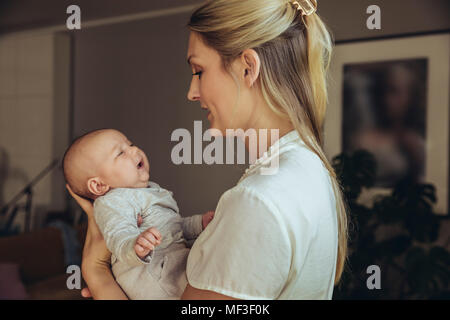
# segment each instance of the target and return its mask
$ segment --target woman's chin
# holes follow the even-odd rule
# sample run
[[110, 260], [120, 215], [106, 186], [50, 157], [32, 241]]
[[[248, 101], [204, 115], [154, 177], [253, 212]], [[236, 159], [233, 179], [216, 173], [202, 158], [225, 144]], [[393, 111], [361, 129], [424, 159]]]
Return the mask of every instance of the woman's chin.
[[212, 137], [226, 136], [226, 132], [227, 131], [221, 128], [215, 127], [214, 125], [210, 125], [210, 127], [208, 129], [209, 132]]

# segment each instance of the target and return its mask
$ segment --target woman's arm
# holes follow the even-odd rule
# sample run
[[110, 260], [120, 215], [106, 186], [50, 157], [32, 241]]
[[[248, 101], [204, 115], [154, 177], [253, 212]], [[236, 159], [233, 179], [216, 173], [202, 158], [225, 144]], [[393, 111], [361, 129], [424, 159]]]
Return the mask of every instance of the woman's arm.
[[66, 185], [69, 192], [81, 207], [88, 217], [88, 226], [85, 244], [83, 249], [82, 268], [83, 277], [89, 288], [90, 294], [85, 292], [86, 296], [90, 295], [95, 299], [107, 299], [112, 300], [127, 299], [127, 297], [115, 280], [111, 272], [110, 265], [110, 260], [111, 254], [108, 250], [102, 235], [98, 227], [95, 222], [93, 215], [93, 207], [91, 202], [78, 196]]
[[[102, 235], [93, 217], [93, 208], [92, 203], [84, 199], [73, 193], [67, 184], [68, 191], [88, 216], [88, 228], [84, 247], [83, 251], [82, 268], [83, 277], [89, 288], [83, 290], [83, 296], [88, 297], [93, 297], [94, 299], [117, 300], [128, 299], [125, 294], [115, 280], [111, 272], [110, 265], [110, 253], [107, 249]], [[233, 298], [210, 291], [196, 289], [188, 284], [181, 299], [192, 300], [196, 299], [215, 300], [228, 300]]]
[[241, 299], [276, 299], [285, 286], [289, 273], [291, 258], [292, 247], [286, 238], [288, 233], [283, 224], [276, 214], [278, 209], [266, 198], [254, 190], [243, 186], [238, 186], [224, 193], [218, 203], [215, 216], [208, 226], [200, 235], [190, 250], [187, 262], [186, 275], [189, 283], [183, 295], [182, 299], [227, 299], [231, 297]]

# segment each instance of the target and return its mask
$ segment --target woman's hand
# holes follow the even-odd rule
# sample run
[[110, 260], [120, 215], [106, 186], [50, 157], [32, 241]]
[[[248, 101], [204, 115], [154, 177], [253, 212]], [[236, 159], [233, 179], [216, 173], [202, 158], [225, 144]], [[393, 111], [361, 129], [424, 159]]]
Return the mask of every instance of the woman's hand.
[[94, 219], [93, 212], [93, 207], [92, 202], [77, 195], [71, 190], [70, 186], [66, 185], [66, 187], [71, 195], [76, 201], [87, 215], [88, 217], [88, 227], [85, 245], [83, 251], [83, 264], [94, 265], [98, 264], [102, 265], [109, 266], [109, 262], [111, 257], [111, 253], [108, 250], [102, 235]]
[[101, 233], [94, 219], [93, 206], [89, 200], [82, 198], [74, 193], [68, 185], [65, 185], [68, 191], [88, 216], [88, 226], [85, 244], [83, 249], [82, 264], [82, 271], [83, 277], [88, 285], [89, 289], [83, 289], [82, 294], [85, 297], [93, 296], [95, 298], [103, 298], [110, 299], [127, 298], [115, 281], [111, 273], [110, 264], [111, 254], [108, 249]]

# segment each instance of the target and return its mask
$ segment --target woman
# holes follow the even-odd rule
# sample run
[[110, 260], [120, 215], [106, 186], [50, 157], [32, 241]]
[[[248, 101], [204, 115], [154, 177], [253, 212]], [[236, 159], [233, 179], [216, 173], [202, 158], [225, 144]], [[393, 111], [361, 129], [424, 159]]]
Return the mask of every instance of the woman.
[[[189, 283], [182, 298], [189, 299], [331, 299], [334, 285], [339, 281], [345, 264], [347, 245], [347, 224], [346, 211], [336, 176], [321, 148], [322, 142], [321, 130], [327, 102], [326, 76], [331, 50], [331, 40], [328, 31], [315, 11], [316, 1], [258, 0], [215, 0], [207, 2], [194, 12], [188, 25], [191, 31], [187, 59], [194, 72], [187, 98], [200, 102], [202, 108], [207, 109], [211, 127], [226, 135], [226, 129], [277, 129], [280, 137], [278, 141], [269, 141], [270, 148], [257, 150], [259, 158], [246, 172], [235, 187], [224, 193], [218, 203], [214, 219], [194, 243], [189, 256], [186, 273]], [[126, 297], [114, 280], [109, 267], [110, 254], [92, 217], [92, 205], [74, 196], [88, 215], [88, 233], [83, 254], [83, 275], [91, 293], [94, 298], [115, 299]], [[278, 157], [278, 170], [276, 174], [264, 175], [260, 173], [274, 157]]]

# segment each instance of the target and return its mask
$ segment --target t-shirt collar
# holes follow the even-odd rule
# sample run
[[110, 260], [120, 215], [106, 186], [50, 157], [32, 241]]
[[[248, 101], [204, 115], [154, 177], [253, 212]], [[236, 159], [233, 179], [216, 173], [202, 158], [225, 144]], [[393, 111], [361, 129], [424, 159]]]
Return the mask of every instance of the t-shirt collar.
[[268, 148], [268, 150], [246, 169], [245, 172], [239, 181], [240, 182], [258, 167], [265, 163], [270, 162], [271, 158], [280, 154], [286, 145], [290, 144], [291, 142], [295, 142], [300, 144], [305, 146], [305, 144], [300, 137], [297, 130], [294, 129], [281, 137], [274, 143]]

